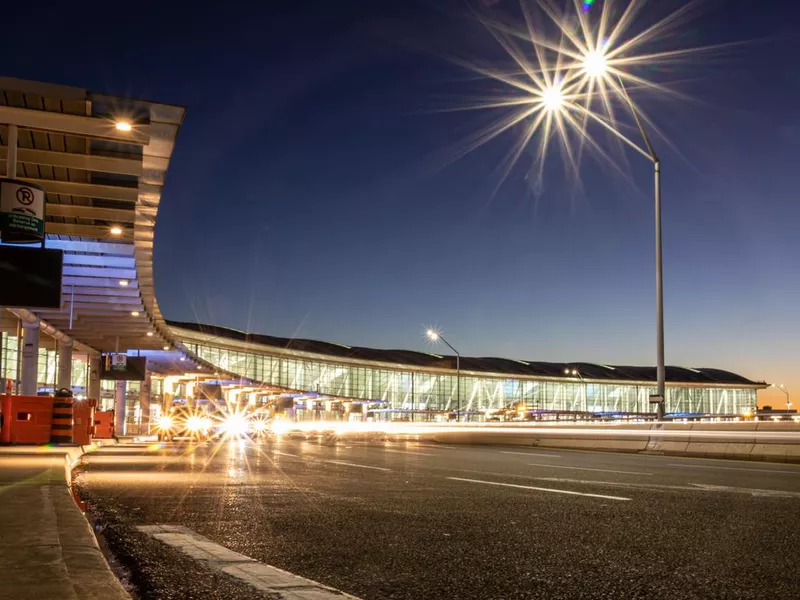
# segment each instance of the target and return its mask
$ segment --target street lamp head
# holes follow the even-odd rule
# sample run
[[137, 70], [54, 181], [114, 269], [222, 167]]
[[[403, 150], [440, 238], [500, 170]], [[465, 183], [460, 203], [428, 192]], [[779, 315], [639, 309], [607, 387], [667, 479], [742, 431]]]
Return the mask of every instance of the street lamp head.
[[575, 376], [579, 375], [578, 374], [578, 371], [575, 369], [572, 370], [572, 375]]
[[586, 75], [592, 78], [598, 78], [603, 76], [607, 73], [608, 67], [608, 61], [603, 51], [599, 49], [596, 49], [585, 54], [582, 60], [582, 67]]
[[564, 374], [567, 375], [571, 374], [570, 373], [570, 369], [566, 368], [564, 370]]
[[562, 108], [564, 101], [564, 95], [560, 84], [555, 83], [543, 90], [541, 98], [542, 105], [548, 112], [556, 112]]
[[437, 341], [438, 340], [440, 336], [438, 332], [432, 329], [428, 329], [426, 333], [427, 337], [431, 340], [433, 341]]

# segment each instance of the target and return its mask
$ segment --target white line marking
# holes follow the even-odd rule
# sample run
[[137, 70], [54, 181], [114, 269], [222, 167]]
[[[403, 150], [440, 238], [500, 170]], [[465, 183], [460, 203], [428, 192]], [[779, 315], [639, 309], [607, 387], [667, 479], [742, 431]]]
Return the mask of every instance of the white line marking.
[[196, 560], [201, 561], [214, 570], [222, 572], [242, 581], [257, 590], [273, 594], [278, 598], [288, 600], [359, 600], [357, 598], [314, 581], [257, 561], [217, 544], [190, 529], [180, 526], [162, 525], [139, 526], [138, 530], [172, 547]]
[[800, 492], [796, 492], [777, 490], [769, 490], [712, 485], [699, 483], [688, 483], [688, 485], [667, 485], [644, 483], [630, 483], [573, 479], [548, 477], [533, 477], [534, 480], [564, 483], [573, 483], [591, 485], [602, 485], [626, 488], [656, 490], [674, 490], [708, 492], [737, 493], [750, 495], [756, 497], [800, 498]]
[[689, 484], [705, 491], [724, 492], [746, 493], [756, 497], [770, 497], [787, 498], [800, 497], [800, 493], [777, 490], [770, 490], [747, 488], [741, 488], [729, 486], [721, 486], [698, 483], [691, 483]]
[[272, 450], [272, 452], [271, 453], [276, 455], [294, 458], [300, 459], [304, 458], [306, 458], [300, 455], [289, 453], [277, 450]]
[[509, 451], [498, 451], [503, 454], [522, 455], [534, 457], [544, 457], [561, 458], [561, 455], [533, 452]]
[[434, 454], [428, 453], [411, 451], [403, 450], [388, 449], [384, 448], [384, 452], [395, 453], [406, 454], [418, 456], [435, 456]]
[[389, 468], [358, 464], [342, 461], [326, 460], [321, 462], [323, 462], [345, 466], [349, 466], [354, 467], [370, 469], [385, 471], [392, 471]]
[[592, 468], [569, 466], [556, 465], [541, 463], [528, 463], [529, 466], [536, 466], [554, 468], [575, 470], [614, 473], [625, 474], [644, 475], [649, 476], [653, 475], [653, 473], [616, 470], [601, 469], [597, 468]]
[[715, 469], [724, 470], [745, 471], [771, 473], [779, 473], [793, 475], [800, 475], [800, 470], [796, 471], [779, 470], [769, 469], [742, 468], [730, 467], [714, 466], [692, 465], [681, 463], [671, 463], [666, 466], [672, 466], [690, 468], [708, 469], [717, 470]]
[[446, 477], [450, 480], [500, 486], [546, 492], [589, 497], [622, 501], [628, 501], [632, 499], [624, 497], [596, 494], [557, 489], [537, 487], [506, 483], [471, 479], [454, 477]]

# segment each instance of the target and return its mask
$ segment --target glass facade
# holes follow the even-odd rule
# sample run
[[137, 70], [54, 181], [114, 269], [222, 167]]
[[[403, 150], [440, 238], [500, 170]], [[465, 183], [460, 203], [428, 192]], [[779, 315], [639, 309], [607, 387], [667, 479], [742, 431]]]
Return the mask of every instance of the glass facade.
[[[39, 392], [48, 392], [52, 393], [57, 383], [58, 359], [57, 350], [40, 347], [38, 351], [37, 384]], [[12, 384], [18, 380], [20, 355], [19, 348], [19, 341], [17, 336], [2, 332], [2, 369], [0, 377], [6, 380], [10, 380]], [[73, 353], [72, 364], [72, 390], [76, 397], [85, 396], [88, 373], [88, 367], [85, 355], [76, 357]]]
[[[361, 362], [357, 364], [338, 362], [328, 357], [297, 356], [265, 345], [263, 351], [187, 341], [184, 347], [199, 358], [219, 368], [255, 382], [289, 391], [305, 392], [371, 403], [390, 417], [426, 411], [453, 411], [458, 407], [474, 414], [501, 409], [595, 413], [653, 413], [648, 397], [656, 392], [654, 384], [633, 385], [627, 382], [581, 382], [535, 378], [511, 377], [506, 375], [463, 373], [457, 378], [455, 371], [433, 372], [400, 365], [395, 368], [386, 368], [377, 363]], [[685, 384], [667, 387], [666, 409], [667, 413], [741, 414], [756, 407], [756, 389], [731, 387], [691, 387]]]

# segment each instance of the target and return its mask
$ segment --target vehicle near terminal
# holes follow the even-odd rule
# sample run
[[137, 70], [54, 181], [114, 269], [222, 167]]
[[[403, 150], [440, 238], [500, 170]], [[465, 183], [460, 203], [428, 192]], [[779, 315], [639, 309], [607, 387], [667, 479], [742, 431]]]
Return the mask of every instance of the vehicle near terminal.
[[182, 405], [172, 406], [168, 414], [160, 417], [157, 425], [159, 441], [173, 441], [179, 439], [192, 439], [196, 441], [203, 441], [210, 438], [214, 431], [214, 421], [208, 413], [202, 410]]

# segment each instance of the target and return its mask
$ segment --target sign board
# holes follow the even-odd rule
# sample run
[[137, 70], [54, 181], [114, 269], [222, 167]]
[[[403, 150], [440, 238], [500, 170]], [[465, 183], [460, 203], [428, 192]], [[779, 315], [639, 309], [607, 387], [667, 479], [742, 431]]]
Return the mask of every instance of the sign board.
[[41, 242], [44, 237], [44, 220], [45, 192], [43, 188], [37, 185], [14, 179], [0, 178], [0, 236], [5, 243], [34, 243]]
[[664, 402], [664, 397], [660, 395], [656, 394], [654, 394], [649, 396], [649, 402], [652, 404], [659, 404]]
[[[104, 355], [101, 365], [100, 380], [126, 380], [141, 381], [145, 380], [146, 368], [146, 357], [127, 356], [117, 353]], [[118, 357], [124, 356], [124, 367]], [[115, 358], [118, 362], [115, 365]]]
[[62, 277], [63, 251], [20, 246], [0, 245], [0, 306], [31, 308], [43, 308], [60, 309], [62, 300]]
[[110, 354], [110, 370], [115, 371], [127, 371], [127, 354]]

